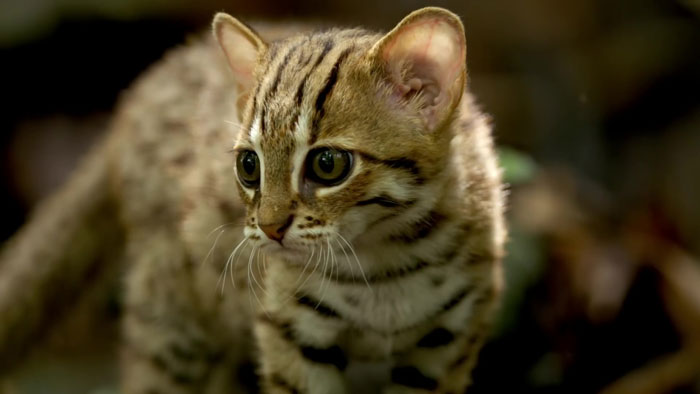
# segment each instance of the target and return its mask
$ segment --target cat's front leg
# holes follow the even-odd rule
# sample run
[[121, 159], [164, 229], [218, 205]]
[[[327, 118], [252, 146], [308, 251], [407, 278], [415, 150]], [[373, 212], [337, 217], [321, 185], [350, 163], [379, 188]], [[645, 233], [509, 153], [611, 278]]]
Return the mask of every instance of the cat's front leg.
[[131, 243], [129, 255], [133, 265], [126, 282], [127, 292], [123, 322], [123, 339], [121, 365], [121, 391], [126, 394], [163, 393], [182, 394], [231, 392], [235, 368], [220, 341], [208, 329], [210, 316], [200, 312], [202, 298], [194, 298], [192, 273], [205, 272], [189, 268], [187, 254], [179, 240], [167, 232], [156, 230], [147, 235], [141, 234], [135, 238], [140, 241]]
[[300, 392], [312, 394], [342, 394], [347, 391], [343, 374], [348, 362], [343, 350], [335, 343], [343, 323], [331, 311], [322, 305], [315, 309], [307, 297], [300, 297], [295, 304], [278, 313], [262, 314], [258, 317], [255, 328], [258, 343], [260, 348], [263, 383], [263, 391], [267, 394], [296, 393]]
[[[461, 362], [461, 358], [471, 358], [472, 351], [467, 345], [467, 339], [452, 333], [442, 328], [437, 328], [430, 333], [425, 338], [432, 336], [433, 343], [418, 345], [398, 360], [396, 364], [391, 371], [391, 384], [383, 390], [383, 394], [436, 393], [463, 393], [468, 383], [467, 381], [469, 372], [464, 370], [465, 363]], [[455, 376], [455, 370], [460, 370], [463, 376]], [[449, 381], [448, 376], [453, 376], [458, 381]], [[450, 386], [453, 390], [448, 390], [446, 386]]]
[[452, 340], [450, 344], [437, 342], [423, 347], [417, 347], [399, 361], [391, 371], [391, 384], [383, 390], [384, 394], [464, 393], [471, 380], [470, 374], [477, 357], [482, 335], [478, 334], [468, 335], [461, 334], [458, 339], [439, 328], [428, 335], [434, 335], [436, 341], [443, 341]]

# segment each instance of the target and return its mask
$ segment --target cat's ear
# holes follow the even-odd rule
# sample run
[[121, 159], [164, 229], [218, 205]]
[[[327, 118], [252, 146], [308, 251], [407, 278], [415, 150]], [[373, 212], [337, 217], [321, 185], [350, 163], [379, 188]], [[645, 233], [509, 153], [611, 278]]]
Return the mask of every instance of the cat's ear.
[[463, 93], [466, 76], [466, 47], [464, 29], [459, 17], [447, 10], [435, 7], [428, 7], [413, 12], [406, 17], [392, 30], [377, 42], [370, 51], [371, 60], [384, 69], [385, 74], [390, 80], [393, 98], [405, 103], [415, 100], [421, 117], [429, 131], [434, 131], [444, 125], [459, 102]]
[[240, 112], [244, 106], [248, 98], [255, 83], [255, 68], [261, 57], [267, 50], [267, 44], [250, 28], [233, 17], [225, 13], [217, 13], [214, 18], [213, 23], [213, 31], [214, 35], [225, 55], [229, 66], [233, 73], [239, 92], [237, 103]]

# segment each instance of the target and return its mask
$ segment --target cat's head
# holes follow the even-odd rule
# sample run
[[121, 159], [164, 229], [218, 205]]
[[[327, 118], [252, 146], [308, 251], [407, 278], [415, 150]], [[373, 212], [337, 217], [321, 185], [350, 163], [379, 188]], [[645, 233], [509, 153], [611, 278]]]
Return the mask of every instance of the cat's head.
[[383, 36], [360, 30], [336, 30], [297, 36], [281, 42], [268, 44], [250, 28], [226, 14], [218, 14], [214, 21], [214, 33], [225, 54], [240, 90], [238, 112], [242, 128], [235, 146], [235, 171], [242, 199], [248, 209], [246, 236], [256, 241], [268, 251], [302, 256], [319, 245], [337, 251], [347, 242], [369, 243], [400, 229], [430, 210], [435, 202], [435, 184], [443, 180], [456, 108], [462, 97], [466, 76], [466, 47], [462, 23], [457, 16], [441, 8], [425, 8], [409, 14], [390, 32]]

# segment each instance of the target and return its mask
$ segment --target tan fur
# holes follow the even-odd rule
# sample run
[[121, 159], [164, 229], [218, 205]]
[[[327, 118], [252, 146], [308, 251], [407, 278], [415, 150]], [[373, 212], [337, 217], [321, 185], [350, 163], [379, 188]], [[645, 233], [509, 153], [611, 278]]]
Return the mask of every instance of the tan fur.
[[[99, 178], [79, 173], [76, 179], [93, 179], [99, 201], [117, 201], [118, 209], [105, 214], [118, 219], [126, 239], [126, 278], [122, 380], [124, 392], [211, 393], [240, 392], [236, 369], [255, 354], [264, 392], [353, 393], [344, 374], [346, 365], [363, 360], [385, 360], [393, 367], [383, 392], [458, 392], [465, 388], [488, 329], [500, 290], [500, 262], [505, 235], [500, 174], [493, 153], [489, 126], [465, 90], [464, 31], [458, 18], [444, 9], [428, 8], [412, 13], [385, 36], [357, 29], [298, 34], [279, 40], [259, 35], [230, 16], [218, 14], [213, 27], [223, 55], [211, 40], [201, 40], [174, 51], [142, 77], [121, 102], [109, 141], [100, 150]], [[331, 147], [351, 153], [353, 166], [347, 179], [329, 188], [308, 180], [306, 154], [320, 147]], [[255, 151], [262, 165], [260, 187], [247, 187], [237, 180], [236, 161], [245, 150]], [[37, 257], [5, 252], [2, 268], [56, 263]], [[458, 51], [445, 58], [430, 46], [433, 41], [456, 47]], [[273, 242], [267, 229], [285, 225], [284, 240]], [[12, 338], [0, 328], [0, 350]], [[65, 195], [76, 195], [78, 180], [68, 185]], [[411, 370], [424, 375], [424, 381], [412, 382]], [[0, 317], [13, 311], [0, 303]], [[40, 218], [28, 227], [47, 227]], [[68, 196], [49, 206], [56, 210]], [[11, 286], [0, 281], [0, 294]], [[88, 214], [75, 208], [76, 219]]]

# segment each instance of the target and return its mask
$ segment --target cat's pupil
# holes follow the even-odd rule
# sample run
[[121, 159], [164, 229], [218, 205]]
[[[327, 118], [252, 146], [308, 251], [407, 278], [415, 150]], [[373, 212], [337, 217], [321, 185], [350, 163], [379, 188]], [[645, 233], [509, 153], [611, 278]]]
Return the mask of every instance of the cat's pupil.
[[243, 161], [243, 168], [246, 173], [250, 175], [253, 175], [256, 168], [256, 161], [254, 155], [249, 153], [244, 156]]
[[328, 150], [321, 153], [319, 159], [319, 168], [324, 172], [329, 174], [333, 172], [334, 166], [334, 154], [329, 150]]

